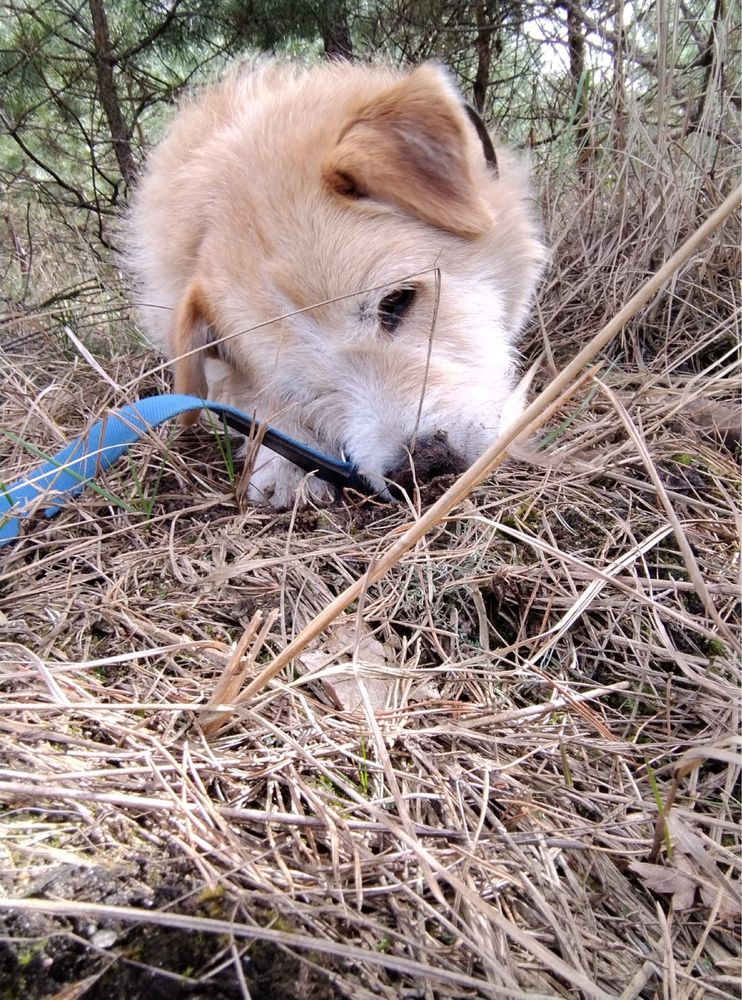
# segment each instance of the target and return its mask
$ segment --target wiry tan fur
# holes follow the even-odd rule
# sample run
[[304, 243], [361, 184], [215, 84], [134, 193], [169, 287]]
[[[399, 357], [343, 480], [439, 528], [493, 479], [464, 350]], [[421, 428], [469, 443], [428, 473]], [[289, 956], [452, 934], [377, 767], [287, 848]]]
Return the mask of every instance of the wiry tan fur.
[[[331, 453], [345, 452], [379, 488], [402, 461], [413, 437], [422, 443], [444, 430], [454, 465], [471, 463], [500, 431], [503, 412], [515, 410], [513, 341], [524, 321], [544, 257], [522, 170], [500, 151], [498, 175], [488, 166], [478, 137], [447, 74], [431, 63], [407, 73], [387, 66], [331, 63], [309, 69], [269, 60], [237, 71], [183, 105], [163, 142], [154, 150], [135, 196], [130, 218], [128, 258], [146, 332], [174, 362], [176, 390], [228, 401]], [[291, 503], [304, 475], [287, 461], [261, 450], [251, 486], [254, 498], [283, 506]], [[417, 298], [392, 334], [379, 323], [379, 302], [398, 287], [414, 286]], [[437, 316], [436, 268], [441, 276]]]

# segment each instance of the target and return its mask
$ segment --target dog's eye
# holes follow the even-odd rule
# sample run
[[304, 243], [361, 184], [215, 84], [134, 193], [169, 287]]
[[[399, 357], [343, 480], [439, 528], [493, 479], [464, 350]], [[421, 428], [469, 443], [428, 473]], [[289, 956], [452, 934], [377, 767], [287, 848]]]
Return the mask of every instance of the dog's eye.
[[416, 298], [417, 292], [415, 288], [406, 286], [396, 289], [385, 297], [379, 305], [379, 317], [382, 328], [390, 333], [395, 331]]

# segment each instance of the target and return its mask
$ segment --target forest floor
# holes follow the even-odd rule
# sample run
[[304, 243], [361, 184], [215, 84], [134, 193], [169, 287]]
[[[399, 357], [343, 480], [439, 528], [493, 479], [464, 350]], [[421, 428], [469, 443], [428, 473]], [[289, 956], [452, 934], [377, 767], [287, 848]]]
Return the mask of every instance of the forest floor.
[[[555, 997], [737, 997], [739, 980], [739, 564], [738, 227], [731, 221], [617, 338], [588, 382], [540, 431], [248, 703], [217, 684], [236, 678], [247, 654], [248, 680], [381, 554], [425, 508], [359, 500], [280, 514], [248, 505], [225, 443], [207, 426], [155, 433], [55, 518], [29, 517], [20, 539], [0, 552], [0, 997], [106, 998]], [[49, 243], [46, 294], [5, 309], [0, 328], [4, 375], [0, 413], [0, 470], [6, 483], [34, 467], [33, 449], [51, 453], [109, 407], [168, 386], [158, 358], [136, 338], [114, 269], [63, 277], [53, 254], [75, 259], [74, 234], [68, 249]], [[691, 227], [683, 219], [661, 247], [645, 235], [661, 228], [644, 213], [633, 234], [611, 224], [621, 206], [557, 217], [544, 194], [555, 258], [524, 345], [524, 362], [545, 355], [537, 382], [542, 386], [623, 303]], [[712, 190], [696, 197], [698, 224], [722, 198]], [[565, 217], [593, 226], [587, 239]], [[54, 284], [76, 293], [51, 301]], [[256, 639], [256, 616], [270, 628]]]

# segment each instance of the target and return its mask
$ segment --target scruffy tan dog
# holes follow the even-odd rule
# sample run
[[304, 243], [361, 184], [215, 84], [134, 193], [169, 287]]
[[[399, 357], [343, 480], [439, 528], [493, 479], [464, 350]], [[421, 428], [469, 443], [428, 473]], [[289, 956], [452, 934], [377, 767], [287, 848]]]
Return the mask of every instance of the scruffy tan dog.
[[[331, 454], [348, 456], [380, 491], [395, 481], [410, 486], [412, 467], [418, 480], [464, 469], [476, 459], [523, 404], [516, 392], [513, 341], [524, 321], [544, 257], [523, 173], [499, 152], [497, 164], [487, 161], [488, 138], [478, 132], [445, 70], [432, 63], [404, 72], [387, 66], [332, 63], [310, 68], [268, 61], [239, 69], [182, 107], [163, 142], [155, 149], [134, 198], [129, 227], [129, 259], [146, 332], [174, 360], [176, 390], [226, 401]], [[291, 505], [305, 475], [290, 463], [261, 448], [251, 483], [253, 498], [280, 507]], [[328, 488], [312, 477], [304, 486], [320, 497]]]

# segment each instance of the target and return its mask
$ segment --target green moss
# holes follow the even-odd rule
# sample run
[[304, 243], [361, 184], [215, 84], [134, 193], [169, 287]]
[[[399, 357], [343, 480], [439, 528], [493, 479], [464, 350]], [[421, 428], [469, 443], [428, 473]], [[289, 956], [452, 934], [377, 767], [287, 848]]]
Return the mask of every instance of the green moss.
[[728, 656], [728, 648], [720, 639], [713, 638], [708, 641], [706, 652], [710, 660], [712, 660], [718, 657], [722, 658]]
[[198, 912], [203, 913], [207, 916], [214, 919], [229, 919], [229, 915], [232, 911], [227, 906], [229, 901], [224, 887], [220, 882], [218, 884], [206, 887], [197, 895]]
[[19, 952], [16, 956], [16, 960], [20, 968], [24, 969], [28, 967], [38, 955], [45, 951], [49, 940], [45, 938], [35, 942], [26, 949]]

